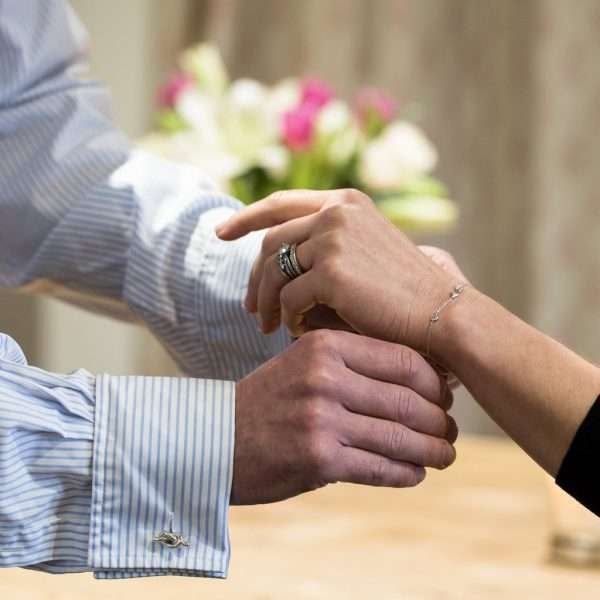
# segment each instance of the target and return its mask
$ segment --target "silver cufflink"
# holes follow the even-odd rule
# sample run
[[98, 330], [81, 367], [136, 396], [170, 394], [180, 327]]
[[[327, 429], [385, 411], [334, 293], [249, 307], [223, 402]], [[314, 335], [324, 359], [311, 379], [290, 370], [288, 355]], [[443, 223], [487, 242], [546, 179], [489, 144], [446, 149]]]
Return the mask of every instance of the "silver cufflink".
[[182, 533], [177, 533], [173, 531], [173, 515], [171, 512], [169, 520], [169, 531], [164, 530], [155, 535], [152, 539], [152, 543], [159, 543], [166, 547], [174, 549], [183, 546], [189, 547], [189, 542], [184, 537]]

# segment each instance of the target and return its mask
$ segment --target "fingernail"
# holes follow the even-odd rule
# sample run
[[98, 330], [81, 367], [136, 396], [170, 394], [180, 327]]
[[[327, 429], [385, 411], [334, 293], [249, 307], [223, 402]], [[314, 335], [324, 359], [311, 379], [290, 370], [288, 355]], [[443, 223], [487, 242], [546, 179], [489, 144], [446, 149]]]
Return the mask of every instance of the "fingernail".
[[424, 468], [418, 468], [415, 473], [416, 481], [417, 485], [421, 483], [425, 478], [426, 476], [426, 472]]
[[446, 439], [452, 444], [455, 442], [458, 436], [458, 427], [454, 418], [449, 415], [447, 416], [448, 421]]
[[452, 465], [455, 461], [457, 456], [455, 448], [452, 446], [450, 446], [451, 450], [448, 456], [449, 461], [447, 462], [446, 466], [448, 467]]
[[223, 222], [225, 223], [222, 223], [215, 228], [216, 235], [220, 237], [224, 232], [226, 229], [226, 223], [228, 222]]

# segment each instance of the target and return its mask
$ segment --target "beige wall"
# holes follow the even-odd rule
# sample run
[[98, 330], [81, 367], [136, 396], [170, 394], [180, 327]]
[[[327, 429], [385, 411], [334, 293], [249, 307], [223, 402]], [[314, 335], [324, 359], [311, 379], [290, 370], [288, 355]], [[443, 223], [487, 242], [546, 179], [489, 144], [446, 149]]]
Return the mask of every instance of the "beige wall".
[[8, 334], [18, 341], [21, 346], [30, 360], [34, 361], [38, 358], [37, 347], [37, 333], [39, 330], [38, 313], [36, 300], [10, 291], [1, 290], [0, 293], [0, 332]]
[[537, 98], [534, 122], [531, 128], [535, 135], [534, 169], [536, 220], [532, 233], [532, 261], [535, 266], [534, 316], [537, 324], [593, 361], [600, 364], [600, 135], [600, 3], [595, 0], [579, 0], [576, 4], [557, 0], [543, 0], [538, 18], [538, 42], [535, 49], [533, 68]]

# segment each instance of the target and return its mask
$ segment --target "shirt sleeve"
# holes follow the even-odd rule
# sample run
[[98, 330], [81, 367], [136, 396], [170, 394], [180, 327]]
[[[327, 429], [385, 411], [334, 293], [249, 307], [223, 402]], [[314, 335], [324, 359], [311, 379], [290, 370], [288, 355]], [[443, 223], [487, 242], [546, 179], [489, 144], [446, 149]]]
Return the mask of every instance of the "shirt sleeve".
[[0, 243], [0, 285], [48, 293], [104, 313], [145, 322], [161, 340], [185, 372], [198, 377], [237, 380], [284, 348], [289, 340], [283, 329], [266, 338], [258, 332], [254, 318], [246, 314], [241, 305], [251, 268], [262, 239], [260, 232], [233, 243], [220, 242], [213, 228], [241, 207], [241, 203], [216, 191], [210, 182], [191, 166], [172, 163], [132, 148], [126, 138], [112, 125], [107, 91], [99, 84], [84, 79], [87, 38], [80, 24], [64, 0], [37, 2], [0, 1]]
[[[193, 576], [226, 577], [230, 552], [227, 527], [227, 513], [231, 487], [234, 429], [234, 384], [220, 381], [191, 379], [93, 376], [82, 370], [67, 376], [50, 373], [28, 366], [21, 350], [9, 337], [0, 333], [0, 567], [21, 566], [54, 573], [93, 571], [97, 578], [113, 578], [177, 574]], [[162, 532], [177, 533], [185, 544], [173, 549], [153, 539]]]
[[600, 517], [600, 488], [593, 473], [600, 454], [600, 395], [595, 401], [585, 418], [579, 427], [563, 460], [556, 478], [556, 484], [591, 511]]

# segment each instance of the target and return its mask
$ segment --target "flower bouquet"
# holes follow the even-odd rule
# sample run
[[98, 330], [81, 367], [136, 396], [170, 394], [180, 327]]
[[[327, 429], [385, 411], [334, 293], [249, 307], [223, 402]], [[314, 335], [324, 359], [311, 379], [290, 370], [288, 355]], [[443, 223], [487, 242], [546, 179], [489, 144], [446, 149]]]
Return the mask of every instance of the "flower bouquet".
[[404, 229], [433, 231], [445, 230], [455, 222], [458, 213], [443, 184], [430, 175], [437, 163], [437, 154], [433, 145], [416, 125], [397, 117], [395, 102], [379, 89], [367, 88], [360, 91], [352, 105], [336, 97], [331, 87], [318, 79], [286, 79], [270, 87], [251, 79], [230, 81], [218, 50], [211, 45], [201, 44], [182, 53], [179, 62], [179, 69], [158, 92], [159, 111], [157, 115], [158, 130], [144, 140], [145, 147], [166, 157], [196, 165], [224, 191], [247, 203], [252, 203], [277, 190], [298, 188], [311, 189], [357, 188], [368, 194], [391, 221]]

